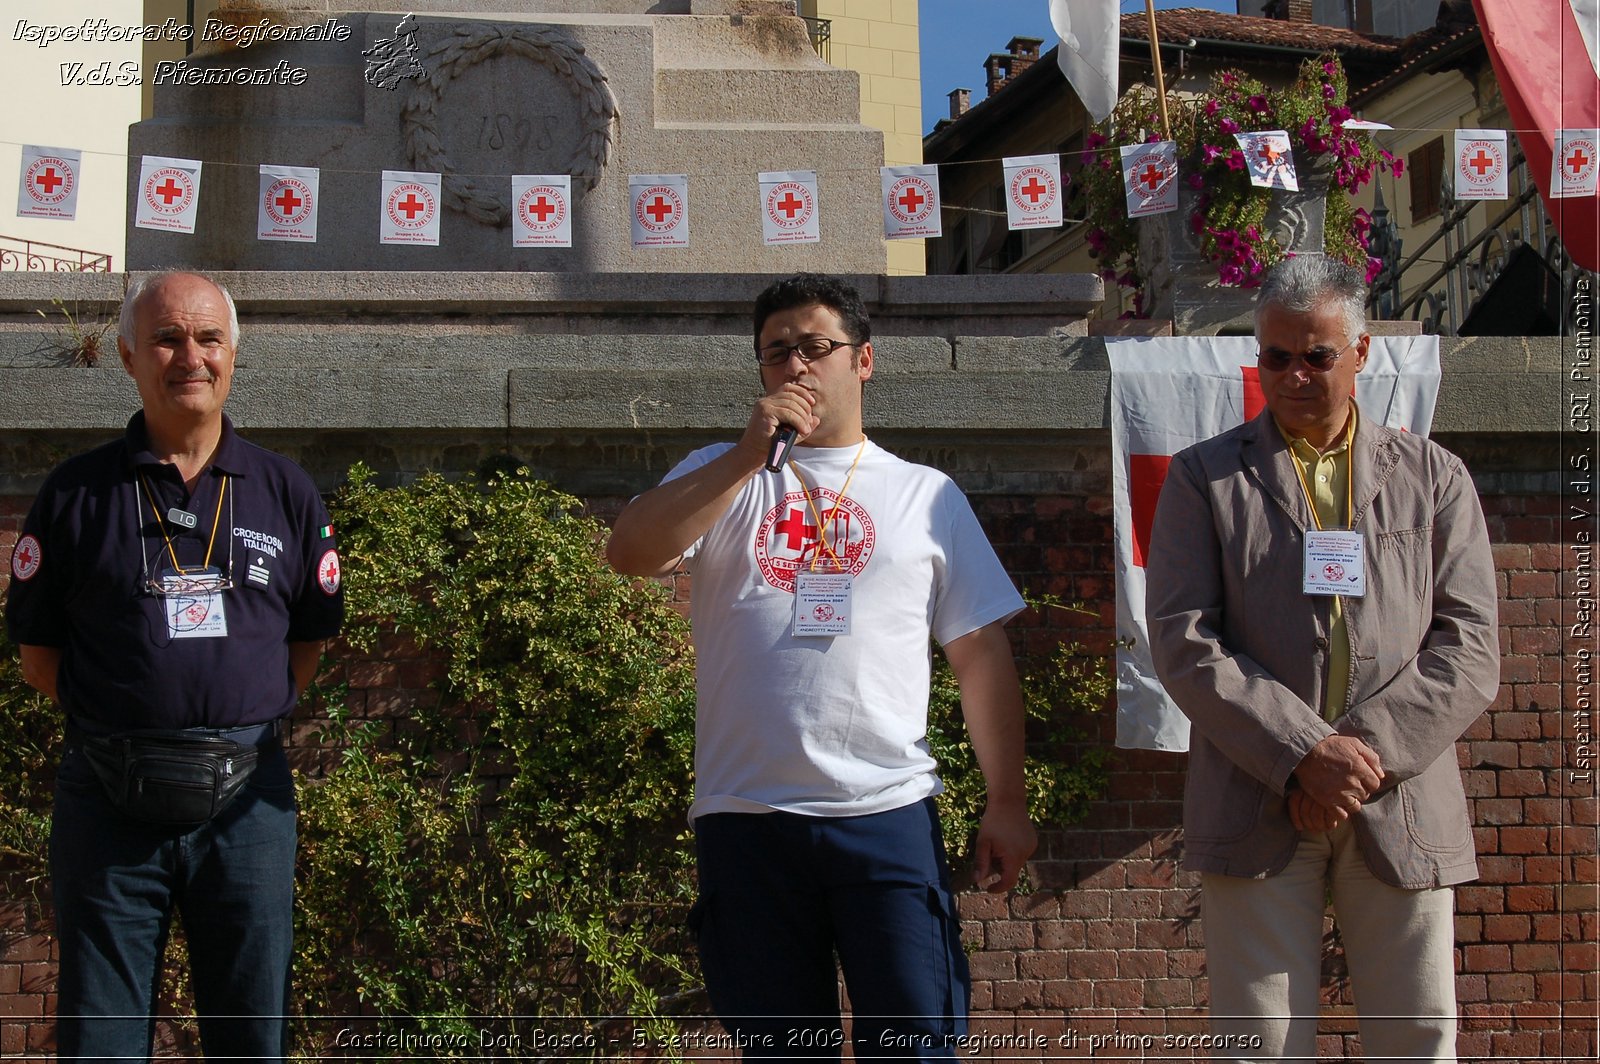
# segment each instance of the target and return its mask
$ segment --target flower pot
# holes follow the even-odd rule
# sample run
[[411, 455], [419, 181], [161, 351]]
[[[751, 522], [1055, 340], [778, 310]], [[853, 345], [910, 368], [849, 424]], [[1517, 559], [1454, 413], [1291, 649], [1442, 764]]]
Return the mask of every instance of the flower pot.
[[[1218, 265], [1202, 255], [1200, 237], [1190, 221], [1202, 193], [1185, 185], [1180, 189], [1178, 210], [1140, 219], [1138, 256], [1141, 273], [1147, 278], [1146, 299], [1150, 318], [1173, 320], [1175, 335], [1252, 334], [1255, 289], [1223, 284], [1218, 277]], [[1331, 177], [1331, 158], [1322, 154], [1310, 160], [1298, 148], [1294, 155], [1300, 192], [1273, 190], [1263, 226], [1287, 253], [1323, 255], [1326, 197]]]

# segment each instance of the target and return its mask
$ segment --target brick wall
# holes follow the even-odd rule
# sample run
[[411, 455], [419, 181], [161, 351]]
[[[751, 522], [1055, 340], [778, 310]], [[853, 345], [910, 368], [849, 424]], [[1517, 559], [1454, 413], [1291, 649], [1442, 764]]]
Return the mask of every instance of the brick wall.
[[[1484, 500], [1499, 573], [1504, 686], [1497, 701], [1457, 745], [1478, 841], [1482, 878], [1457, 890], [1457, 987], [1463, 1013], [1461, 1047], [1464, 1059], [1584, 1059], [1594, 1054], [1597, 983], [1596, 801], [1593, 780], [1573, 779], [1571, 722], [1562, 707], [1562, 589], [1561, 504], [1556, 496], [1488, 495]], [[1183, 755], [1117, 751], [1107, 794], [1082, 825], [1046, 828], [1032, 872], [1037, 890], [1010, 898], [966, 893], [960, 906], [974, 975], [974, 1056], [1019, 1058], [1184, 1059], [1196, 1054], [1180, 1040], [1203, 1032], [1206, 998], [1196, 876], [1180, 872]], [[973, 498], [982, 520], [1008, 567], [1026, 587], [1090, 603], [1090, 614], [1025, 615], [1015, 632], [1021, 650], [1038, 653], [1064, 637], [1109, 653], [1113, 636], [1111, 519], [1103, 469], [1095, 468], [1063, 495], [990, 494]], [[22, 898], [0, 899], [0, 1055], [30, 1057], [50, 1046], [53, 966], [48, 924], [34, 923]], [[437, 667], [406, 640], [392, 640], [372, 658], [339, 660], [354, 712], [398, 722], [422, 699], [433, 699]], [[1336, 939], [1326, 938], [1323, 1051], [1330, 1056], [1358, 1055], [1353, 1008]], [[311, 773], [332, 754], [308, 744], [317, 721], [304, 718], [294, 728], [297, 764]], [[0, 496], [0, 556], [7, 556], [28, 499]], [[1104, 746], [1112, 743], [1113, 721], [1108, 712], [1086, 722]], [[614, 512], [615, 498], [595, 508]]]

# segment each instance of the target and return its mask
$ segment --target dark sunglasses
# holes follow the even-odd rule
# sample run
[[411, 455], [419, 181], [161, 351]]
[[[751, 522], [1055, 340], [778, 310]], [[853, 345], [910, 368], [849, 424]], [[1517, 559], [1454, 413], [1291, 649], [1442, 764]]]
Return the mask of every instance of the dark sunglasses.
[[1344, 352], [1360, 339], [1360, 333], [1338, 349], [1317, 348], [1305, 353], [1290, 353], [1275, 349], [1258, 349], [1258, 362], [1261, 367], [1274, 372], [1280, 372], [1289, 368], [1297, 357], [1303, 361], [1311, 372], [1326, 372], [1332, 368]]

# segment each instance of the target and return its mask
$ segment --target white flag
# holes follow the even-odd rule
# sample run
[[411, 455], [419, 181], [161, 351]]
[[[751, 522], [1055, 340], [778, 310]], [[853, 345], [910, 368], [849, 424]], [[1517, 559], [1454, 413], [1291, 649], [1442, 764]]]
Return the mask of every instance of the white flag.
[[1120, 150], [1125, 186], [1127, 214], [1131, 218], [1170, 212], [1178, 209], [1178, 167], [1175, 141], [1161, 141], [1151, 143], [1123, 146]]
[[1454, 190], [1456, 199], [1479, 200], [1499, 200], [1508, 198], [1507, 155], [1507, 135], [1504, 129], [1470, 129], [1464, 128], [1454, 131]]
[[1260, 187], [1277, 188], [1287, 191], [1299, 191], [1290, 142], [1286, 131], [1272, 130], [1233, 134], [1243, 154], [1252, 185]]
[[186, 233], [194, 233], [202, 163], [198, 160], [143, 156], [135, 218], [135, 227]]
[[382, 189], [380, 221], [380, 243], [437, 246], [440, 242], [439, 208], [442, 179], [440, 173], [393, 171], [384, 170], [382, 174]]
[[263, 164], [259, 167], [260, 193], [258, 204], [258, 240], [300, 242], [316, 242], [320, 170], [313, 167], [294, 167]]
[[[1253, 337], [1107, 338], [1106, 347], [1111, 369], [1110, 407], [1113, 474], [1114, 550], [1118, 649], [1116, 653], [1117, 701], [1116, 746], [1127, 748], [1180, 751], [1188, 748], [1189, 724], [1162, 688], [1153, 668], [1145, 619], [1145, 565], [1157, 499], [1173, 455], [1184, 448], [1256, 417], [1265, 408]], [[1440, 381], [1438, 336], [1372, 337], [1367, 364], [1356, 379], [1356, 396], [1364, 415], [1393, 429], [1428, 435]]]
[[1600, 131], [1593, 129], [1557, 129], [1552, 148], [1552, 173], [1549, 198], [1590, 197], [1597, 195], [1597, 146], [1600, 142]]
[[689, 227], [687, 189], [688, 180], [686, 174], [634, 175], [629, 176], [632, 241], [634, 247], [686, 247], [689, 243]]
[[1052, 25], [1061, 42], [1057, 51], [1058, 64], [1094, 121], [1103, 122], [1114, 109], [1118, 94], [1118, 75], [1120, 20], [1117, 0], [1050, 0], [1050, 14]]
[[880, 168], [884, 224], [885, 239], [907, 239], [942, 236], [942, 219], [939, 198], [938, 167], [934, 164], [889, 166]]
[[73, 221], [75, 217], [82, 153], [78, 150], [24, 145], [21, 152], [21, 168], [17, 216]]
[[815, 171], [789, 171], [785, 172], [761, 172], [758, 176], [761, 190], [763, 243], [768, 246], [799, 243], [820, 243], [820, 222], [818, 206], [817, 176]]
[[1055, 154], [1003, 158], [1004, 179], [1007, 192], [1007, 207], [1008, 227], [1012, 230], [1061, 227], [1063, 220], [1062, 191], [1059, 156]]
[[572, 220], [570, 186], [570, 174], [554, 175], [511, 175], [512, 197], [514, 204], [513, 247], [572, 247]]

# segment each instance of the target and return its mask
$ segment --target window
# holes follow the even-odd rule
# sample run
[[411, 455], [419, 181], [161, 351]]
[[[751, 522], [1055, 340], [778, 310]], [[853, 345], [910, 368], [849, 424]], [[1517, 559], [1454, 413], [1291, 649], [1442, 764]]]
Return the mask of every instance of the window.
[[1441, 210], [1441, 192], [1444, 156], [1442, 136], [1411, 152], [1406, 160], [1410, 183], [1411, 217], [1413, 223], [1438, 215]]

